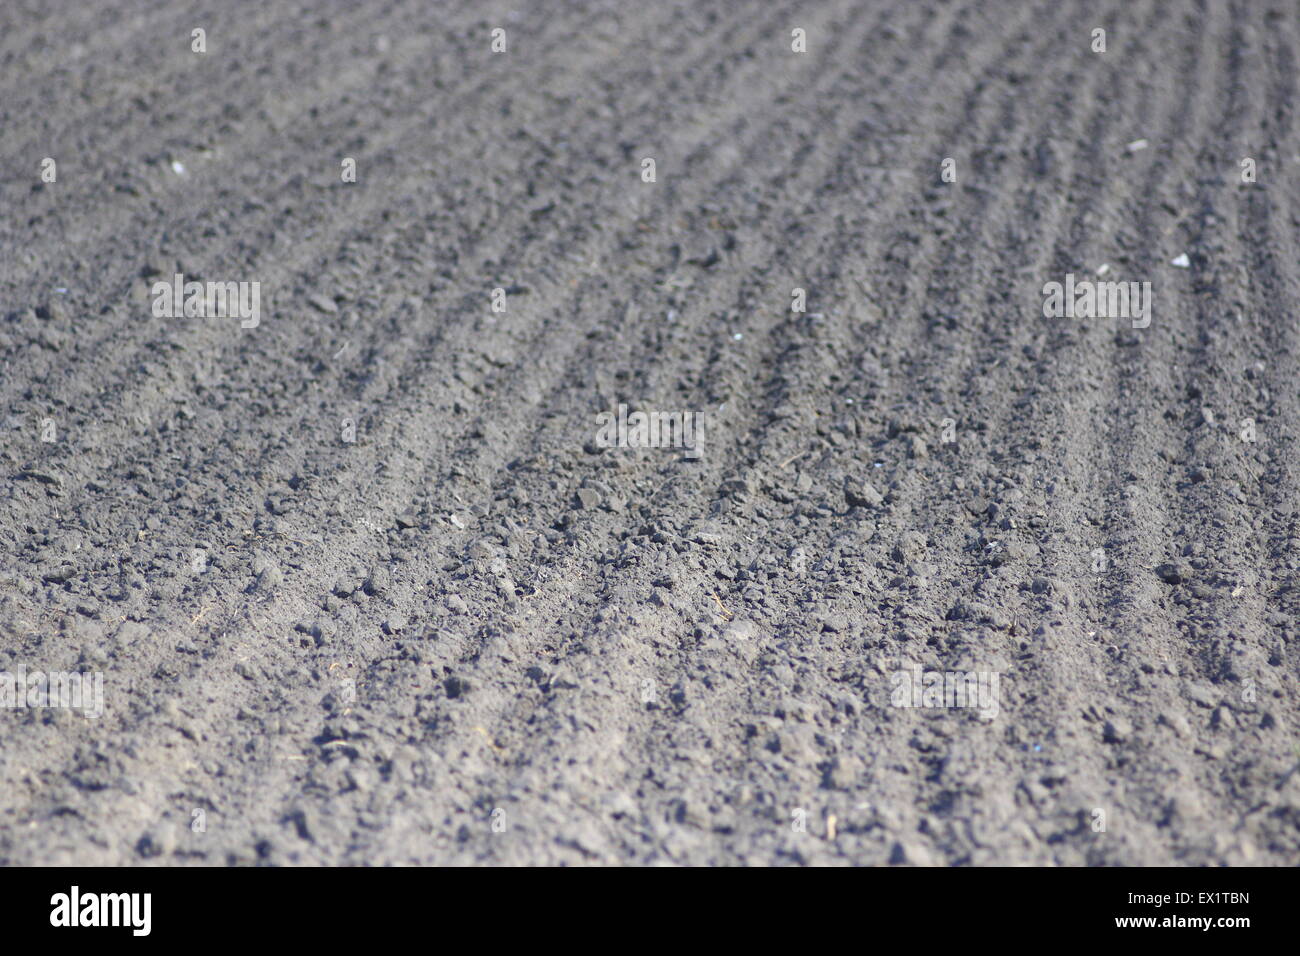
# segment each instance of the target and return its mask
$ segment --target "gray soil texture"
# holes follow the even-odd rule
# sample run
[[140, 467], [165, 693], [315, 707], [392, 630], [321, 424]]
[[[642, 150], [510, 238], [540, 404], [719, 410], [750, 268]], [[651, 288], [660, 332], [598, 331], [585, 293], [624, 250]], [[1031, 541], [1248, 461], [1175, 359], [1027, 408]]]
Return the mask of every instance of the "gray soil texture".
[[[1300, 375], [1300, 133], [1295, 122], [1300, 21], [1282, 0], [862, 0], [351, 2], [9, 0], [0, 9], [0, 668], [15, 689], [0, 712], [0, 864], [1293, 865], [1300, 861]], [[1047, 316], [1047, 286], [1070, 281], [1149, 283], [1148, 318]], [[155, 282], [259, 282], [261, 318], [159, 314]], [[602, 443], [598, 414], [698, 414], [698, 450]], [[36, 673], [102, 676], [103, 715], [22, 694]], [[992, 694], [977, 707], [954, 691], [954, 675]]]

